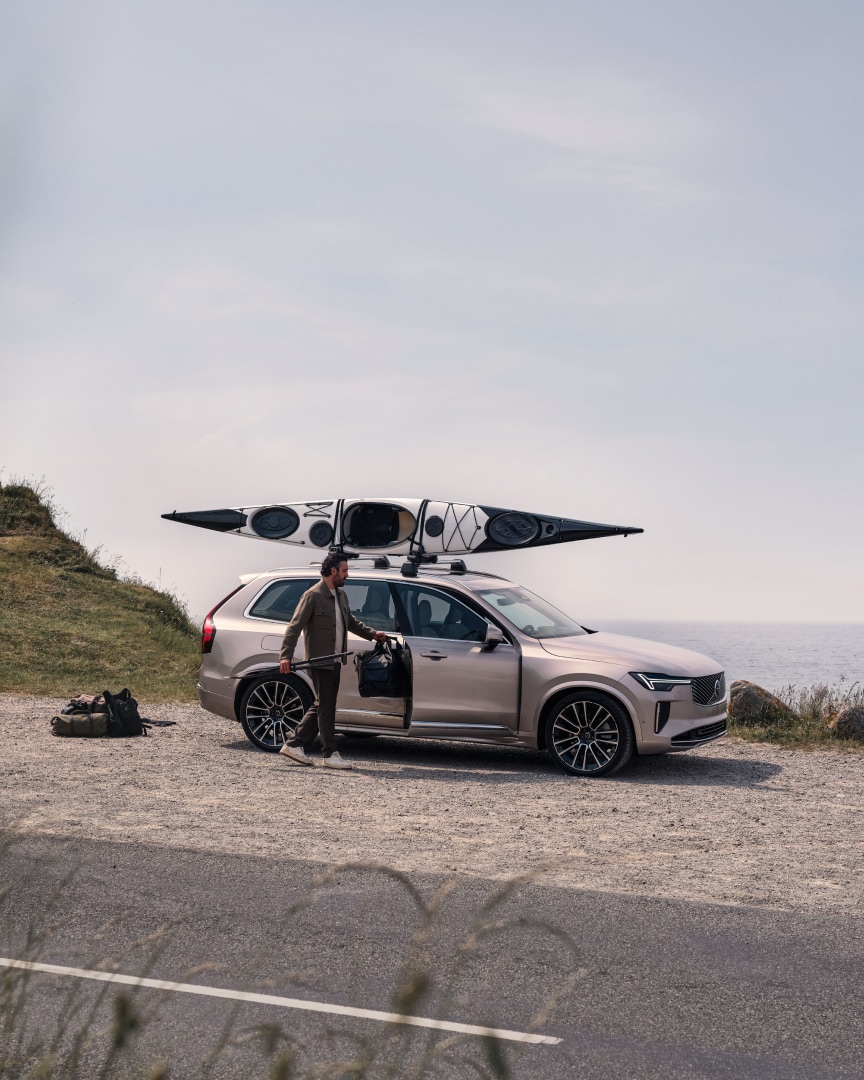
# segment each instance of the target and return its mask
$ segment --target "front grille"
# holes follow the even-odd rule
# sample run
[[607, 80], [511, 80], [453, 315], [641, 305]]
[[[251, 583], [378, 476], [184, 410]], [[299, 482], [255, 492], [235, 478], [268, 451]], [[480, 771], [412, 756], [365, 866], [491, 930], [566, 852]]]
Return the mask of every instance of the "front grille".
[[691, 689], [692, 699], [695, 704], [702, 706], [711, 706], [724, 700], [726, 692], [725, 685], [725, 675], [723, 671], [717, 674], [703, 677], [695, 677], [691, 679]]
[[727, 728], [726, 718], [721, 721], [696, 728], [674, 736], [671, 740], [671, 745], [681, 747], [698, 745], [726, 734]]

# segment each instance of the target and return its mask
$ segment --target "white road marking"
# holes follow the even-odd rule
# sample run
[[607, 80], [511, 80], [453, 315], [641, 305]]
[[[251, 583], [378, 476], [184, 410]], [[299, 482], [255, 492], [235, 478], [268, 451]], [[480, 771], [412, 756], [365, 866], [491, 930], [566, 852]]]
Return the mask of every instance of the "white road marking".
[[471, 1035], [532, 1044], [559, 1044], [562, 1040], [558, 1037], [461, 1023], [326, 1003], [230, 989], [146, 978], [108, 972], [5, 958], [0, 957], [0, 967], [61, 975], [112, 983], [264, 1004], [299, 1010], [360, 1018]]

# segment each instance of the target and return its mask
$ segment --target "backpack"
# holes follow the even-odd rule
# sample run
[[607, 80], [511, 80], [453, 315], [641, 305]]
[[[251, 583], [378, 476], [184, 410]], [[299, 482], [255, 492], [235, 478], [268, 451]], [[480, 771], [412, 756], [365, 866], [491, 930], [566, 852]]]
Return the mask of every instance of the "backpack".
[[138, 710], [137, 702], [131, 695], [130, 690], [126, 688], [114, 695], [107, 690], [103, 691], [103, 697], [110, 714], [108, 725], [108, 735], [115, 737], [128, 737], [146, 735], [146, 729]]
[[407, 680], [404, 662], [404, 650], [398, 642], [388, 640], [384, 643], [377, 642], [374, 649], [357, 655], [354, 662], [358, 673], [358, 688], [361, 697], [405, 697]]
[[137, 704], [127, 688], [115, 695], [106, 690], [101, 696], [92, 697], [84, 695], [71, 700], [51, 722], [52, 733], [59, 736], [74, 737], [127, 737], [145, 735], [147, 731], [138, 711]]

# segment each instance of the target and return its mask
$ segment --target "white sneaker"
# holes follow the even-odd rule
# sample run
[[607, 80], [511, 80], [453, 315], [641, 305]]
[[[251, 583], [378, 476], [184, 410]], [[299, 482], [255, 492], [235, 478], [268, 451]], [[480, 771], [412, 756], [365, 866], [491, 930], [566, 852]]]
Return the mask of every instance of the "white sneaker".
[[302, 746], [292, 746], [286, 743], [281, 748], [279, 753], [287, 757], [297, 763], [305, 765], [313, 765], [313, 760], [310, 756], [306, 754]]
[[353, 768], [352, 764], [347, 761], [336, 751], [328, 757], [323, 757], [320, 761], [321, 767], [341, 770], [349, 770]]

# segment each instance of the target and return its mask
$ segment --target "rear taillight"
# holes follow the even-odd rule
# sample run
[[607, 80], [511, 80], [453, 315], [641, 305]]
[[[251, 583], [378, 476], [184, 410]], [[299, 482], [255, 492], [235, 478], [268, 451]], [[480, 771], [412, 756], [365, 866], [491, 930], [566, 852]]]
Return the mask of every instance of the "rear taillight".
[[202, 629], [201, 650], [202, 653], [209, 653], [212, 649], [213, 642], [215, 637], [215, 626], [212, 619], [212, 611], [205, 619]]
[[245, 586], [241, 584], [219, 602], [206, 616], [202, 627], [201, 650], [202, 654], [211, 653], [216, 632], [216, 629], [213, 617], [220, 608], [232, 597]]

